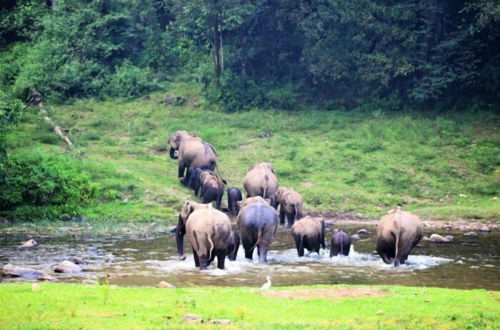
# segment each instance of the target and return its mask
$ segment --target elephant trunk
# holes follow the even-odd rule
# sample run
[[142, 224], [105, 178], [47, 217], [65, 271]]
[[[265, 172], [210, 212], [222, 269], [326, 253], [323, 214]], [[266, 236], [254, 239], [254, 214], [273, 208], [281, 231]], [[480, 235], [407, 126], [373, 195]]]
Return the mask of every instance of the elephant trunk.
[[186, 233], [185, 228], [184, 222], [179, 214], [179, 220], [176, 229], [176, 241], [177, 253], [181, 258], [184, 254], [183, 245], [183, 241], [185, 233]]
[[175, 149], [171, 147], [170, 150], [169, 154], [172, 159], [178, 159], [178, 155], [176, 153], [177, 149]]

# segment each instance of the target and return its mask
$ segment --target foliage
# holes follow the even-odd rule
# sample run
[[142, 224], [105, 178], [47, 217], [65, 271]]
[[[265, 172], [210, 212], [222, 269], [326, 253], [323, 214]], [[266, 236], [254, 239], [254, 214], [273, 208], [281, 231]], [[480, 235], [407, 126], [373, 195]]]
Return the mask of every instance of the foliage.
[[[379, 217], [399, 202], [423, 217], [453, 220], [464, 218], [500, 220], [497, 196], [500, 192], [498, 182], [498, 113], [484, 111], [455, 113], [445, 112], [420, 114], [411, 112], [358, 111], [354, 112], [326, 111], [299, 108], [295, 111], [256, 109], [226, 113], [196, 107], [201, 98], [195, 84], [175, 83], [168, 91], [150, 94], [149, 99], [96, 101], [80, 100], [71, 105], [55, 107], [51, 112], [52, 118], [62, 126], [72, 128], [68, 134], [87, 163], [110, 165], [109, 171], [100, 167], [90, 171], [95, 182], [118, 191], [119, 200], [84, 207], [83, 214], [90, 219], [105, 219], [174, 222], [176, 214], [184, 201], [195, 198], [190, 191], [180, 185], [177, 176], [177, 163], [168, 157], [166, 146], [169, 134], [183, 128], [196, 133], [216, 147], [219, 157], [219, 170], [230, 186], [242, 187], [242, 180], [249, 166], [257, 162], [269, 161], [274, 164], [281, 185], [293, 187], [303, 195], [308, 211], [351, 212], [374, 218]], [[61, 141], [45, 138], [53, 135], [35, 115], [27, 114], [16, 130], [7, 135], [8, 147], [14, 153], [29, 152], [34, 149], [52, 153], [65, 145]], [[159, 105], [167, 94], [179, 95], [188, 100], [184, 106]], [[257, 137], [268, 130], [273, 135], [263, 140]]]
[[61, 329], [85, 328], [89, 326], [89, 317], [92, 317], [92, 328], [191, 328], [200, 327], [199, 323], [183, 322], [183, 317], [188, 314], [195, 314], [207, 321], [201, 325], [205, 328], [220, 328], [218, 324], [211, 325], [208, 320], [230, 319], [230, 328], [289, 329], [308, 328], [323, 329], [339, 328], [398, 329], [403, 322], [406, 327], [419, 329], [434, 328], [460, 329], [495, 328], [499, 317], [499, 293], [494, 291], [394, 286], [335, 286], [273, 287], [270, 292], [317, 289], [354, 289], [379, 290], [383, 296], [294, 299], [268, 297], [256, 288], [238, 287], [203, 287], [167, 289], [147, 287], [119, 287], [107, 285], [56, 284], [42, 283], [32, 287], [31, 283], [21, 284], [1, 284], [0, 289], [0, 301], [3, 307], [0, 313], [0, 327], [5, 328], [19, 327], [24, 328], [51, 328], [55, 326]]
[[31, 152], [24, 154], [17, 154], [10, 157], [7, 163], [5, 180], [0, 186], [2, 193], [0, 197], [0, 209], [14, 217], [21, 220], [32, 219], [58, 219], [78, 214], [80, 207], [95, 202], [101, 197], [105, 195], [99, 184], [92, 182], [90, 176], [84, 169], [81, 163], [66, 156], [57, 156]]

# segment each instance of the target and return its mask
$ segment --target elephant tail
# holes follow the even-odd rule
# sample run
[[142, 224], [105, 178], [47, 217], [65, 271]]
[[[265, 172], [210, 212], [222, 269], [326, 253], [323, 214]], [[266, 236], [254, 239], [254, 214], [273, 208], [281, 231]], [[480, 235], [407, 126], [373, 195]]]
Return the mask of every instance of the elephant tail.
[[210, 233], [206, 233], [206, 235], [207, 239], [210, 244], [210, 249], [208, 251], [208, 257], [210, 261], [212, 253], [213, 252], [214, 246], [213, 242], [209, 234]]
[[259, 245], [261, 238], [263, 230], [263, 228], [259, 228], [257, 232], [258, 234], [256, 242], [252, 248], [249, 250], [252, 250]]
[[265, 179], [265, 183], [263, 189], [263, 196], [261, 196], [265, 199], [267, 195], [268, 186], [269, 178], [267, 174], [266, 174], [264, 178]]

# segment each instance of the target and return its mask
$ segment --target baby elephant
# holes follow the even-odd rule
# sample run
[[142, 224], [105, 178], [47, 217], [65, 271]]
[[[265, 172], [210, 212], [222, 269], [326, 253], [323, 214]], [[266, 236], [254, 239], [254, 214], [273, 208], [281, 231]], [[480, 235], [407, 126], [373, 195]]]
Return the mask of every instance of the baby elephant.
[[288, 227], [291, 227], [297, 219], [301, 219], [303, 216], [303, 200], [301, 195], [297, 192], [291, 188], [279, 187], [274, 195], [277, 203], [280, 205], [280, 209], [279, 213], [280, 217], [280, 224], [284, 226], [286, 216], [288, 220]]
[[324, 234], [325, 228], [325, 224], [323, 220], [315, 219], [309, 216], [307, 216], [294, 223], [291, 229], [291, 232], [296, 244], [298, 255], [300, 257], [304, 256], [304, 249], [306, 249], [310, 252], [317, 252], [319, 255], [320, 247], [325, 249]]
[[239, 212], [239, 207], [238, 202], [243, 200], [242, 199], [242, 194], [240, 190], [237, 188], [233, 187], [227, 189], [228, 201], [228, 208], [229, 214], [233, 216], [237, 216]]
[[214, 200], [216, 203], [216, 208], [220, 211], [222, 199], [224, 192], [224, 184], [220, 178], [213, 172], [209, 170], [205, 170], [199, 174], [200, 188], [200, 197], [204, 204], [213, 202]]
[[351, 239], [349, 235], [345, 232], [342, 230], [335, 229], [333, 236], [332, 234], [331, 242], [330, 257], [336, 256], [340, 253], [341, 255], [348, 256], [350, 251], [351, 243]]
[[232, 231], [231, 232], [227, 242], [227, 255], [229, 260], [231, 261], [235, 261], [240, 244], [240, 238], [239, 236], [236, 232]]

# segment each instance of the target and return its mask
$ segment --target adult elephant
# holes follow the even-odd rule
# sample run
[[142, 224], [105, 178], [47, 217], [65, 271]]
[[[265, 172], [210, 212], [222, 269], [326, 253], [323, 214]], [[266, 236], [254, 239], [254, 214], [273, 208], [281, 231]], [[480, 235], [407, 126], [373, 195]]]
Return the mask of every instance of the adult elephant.
[[271, 199], [271, 204], [275, 209], [277, 206], [274, 195], [278, 187], [278, 180], [275, 174], [273, 167], [271, 163], [258, 163], [249, 168], [245, 177], [243, 181], [243, 186], [247, 193], [247, 198], [258, 196], [260, 196], [265, 199]]
[[325, 224], [323, 220], [320, 220], [307, 216], [294, 223], [291, 229], [291, 233], [294, 239], [299, 257], [304, 257], [304, 249], [306, 249], [310, 252], [315, 252], [319, 254], [321, 248], [325, 249], [325, 239], [324, 241]]
[[170, 135], [168, 142], [170, 146], [170, 158], [178, 160], [178, 177], [183, 178], [182, 181], [186, 185], [189, 181], [190, 172], [195, 168], [215, 170], [217, 163], [217, 157], [215, 149], [212, 145], [204, 141], [195, 134], [182, 130]]
[[224, 270], [225, 259], [228, 248], [227, 243], [231, 233], [231, 224], [229, 218], [223, 213], [213, 208], [211, 204], [203, 204], [191, 202], [186, 202], [180, 213], [176, 231], [176, 237], [177, 251], [181, 259], [185, 259], [183, 247], [183, 239], [186, 234], [192, 247], [195, 264], [196, 267], [200, 267], [200, 270], [206, 269], [211, 262], [217, 257], [217, 267]]
[[285, 224], [285, 216], [288, 221], [288, 227], [292, 226], [296, 220], [303, 218], [303, 200], [302, 196], [298, 192], [291, 188], [280, 187], [276, 189], [275, 198], [276, 202], [279, 206], [279, 210], [280, 224], [283, 225]]
[[415, 215], [409, 212], [403, 211], [399, 206], [397, 209], [389, 211], [386, 215], [382, 217], [377, 226], [377, 252], [386, 264], [390, 264], [393, 258], [395, 268], [400, 264], [404, 264], [407, 259], [410, 252], [418, 243], [422, 237], [423, 227], [419, 218]]
[[277, 214], [274, 208], [272, 208], [266, 200], [259, 196], [249, 198], [243, 203], [241, 203], [241, 209], [237, 218], [237, 223], [240, 233], [241, 240], [245, 251], [245, 257], [252, 260], [255, 247], [257, 247], [258, 254], [260, 263], [267, 263], [267, 254], [278, 224]]

